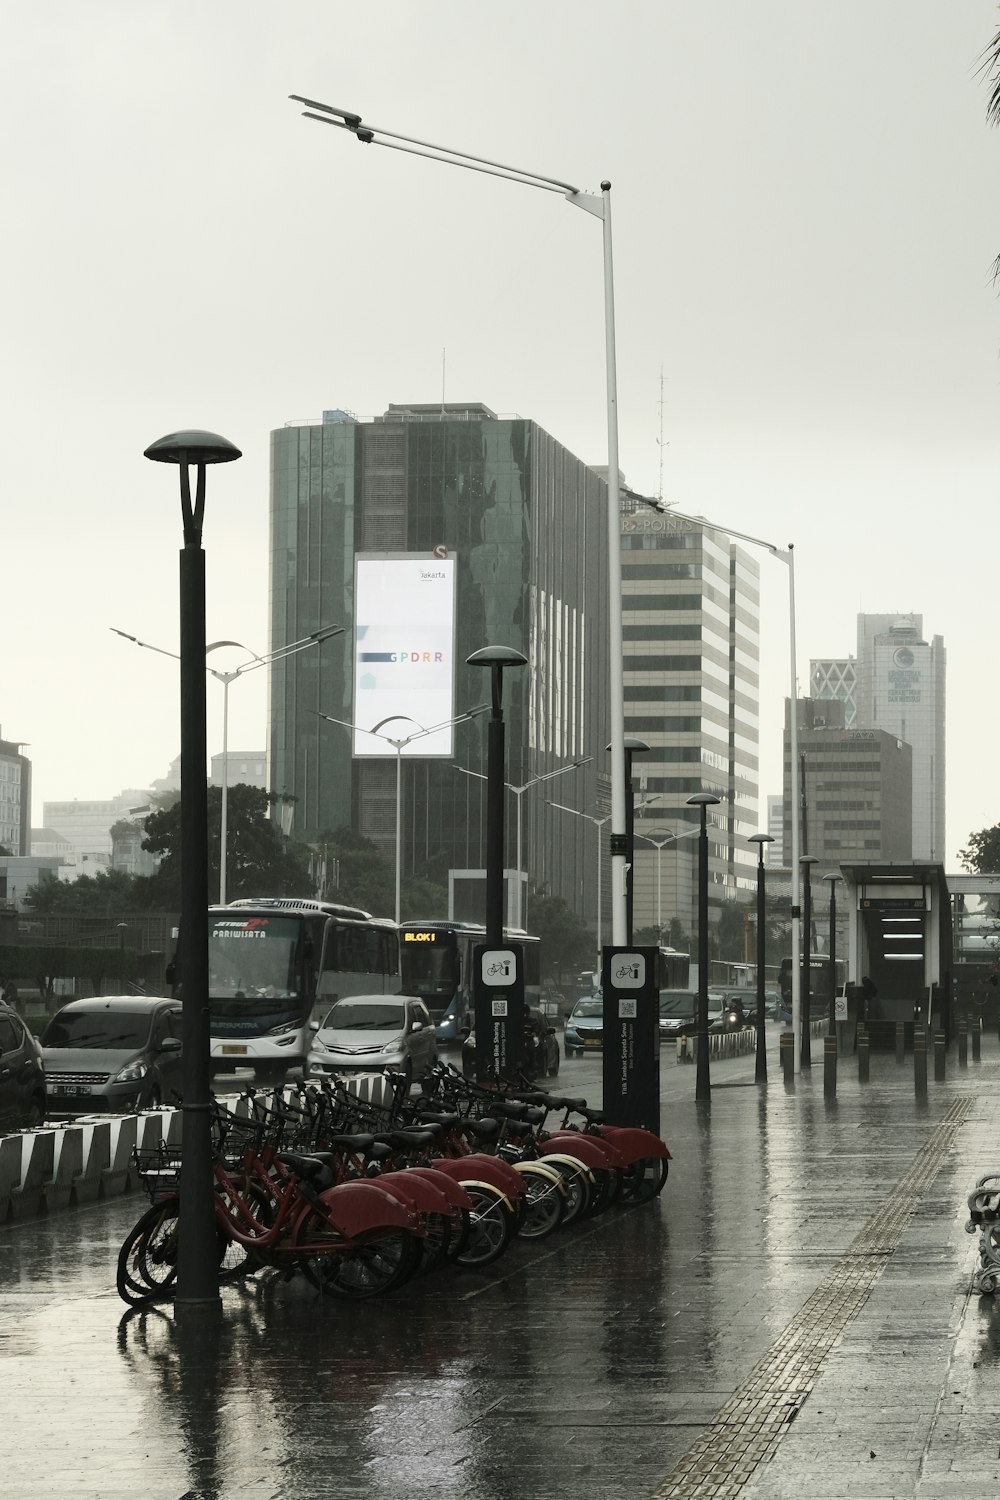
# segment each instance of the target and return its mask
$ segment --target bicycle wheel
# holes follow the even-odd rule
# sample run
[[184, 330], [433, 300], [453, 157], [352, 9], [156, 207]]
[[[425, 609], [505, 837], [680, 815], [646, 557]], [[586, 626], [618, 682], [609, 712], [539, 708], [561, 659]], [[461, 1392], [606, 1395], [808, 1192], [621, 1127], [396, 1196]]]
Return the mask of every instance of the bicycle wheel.
[[370, 1238], [346, 1250], [312, 1259], [323, 1289], [352, 1300], [367, 1298], [389, 1292], [407, 1280], [421, 1266], [422, 1246], [420, 1238], [403, 1229], [386, 1229], [373, 1233]]
[[641, 1159], [629, 1165], [625, 1170], [623, 1178], [621, 1196], [622, 1202], [628, 1204], [639, 1204], [649, 1202], [661, 1192], [667, 1181], [670, 1160], [655, 1157]]
[[421, 1258], [419, 1269], [421, 1274], [435, 1269], [444, 1263], [449, 1257], [453, 1241], [453, 1235], [459, 1232], [458, 1221], [448, 1214], [430, 1212], [425, 1217], [427, 1233], [421, 1242]]
[[486, 1184], [467, 1182], [463, 1184], [473, 1203], [466, 1242], [455, 1258], [455, 1263], [463, 1267], [477, 1269], [492, 1263], [501, 1255], [516, 1232], [516, 1220], [514, 1214], [509, 1210], [501, 1193], [496, 1189]]
[[[241, 1279], [260, 1268], [263, 1262], [255, 1250], [227, 1233], [225, 1225], [216, 1221], [220, 1247], [219, 1276], [222, 1283]], [[257, 1221], [265, 1225], [271, 1225], [275, 1210], [274, 1199], [262, 1184], [249, 1180], [240, 1187], [240, 1193]], [[245, 1232], [246, 1226], [232, 1207], [229, 1192], [223, 1189], [218, 1196], [217, 1202], [221, 1201], [228, 1219]]]
[[592, 1191], [587, 1169], [582, 1165], [575, 1166], [568, 1162], [546, 1160], [545, 1164], [550, 1165], [562, 1175], [566, 1188], [566, 1199], [563, 1225], [567, 1227], [579, 1218], [585, 1217], [590, 1206]]
[[566, 1213], [567, 1191], [562, 1175], [547, 1168], [538, 1169], [535, 1163], [529, 1162], [519, 1165], [518, 1169], [524, 1178], [527, 1190], [525, 1216], [519, 1230], [520, 1237], [528, 1239], [539, 1239], [548, 1236], [562, 1225]]
[[[422, 1261], [422, 1238], [407, 1230], [387, 1227], [374, 1229], [353, 1240], [345, 1238], [332, 1225], [326, 1215], [312, 1208], [299, 1223], [291, 1249], [312, 1282], [320, 1288], [348, 1298], [365, 1298], [389, 1291], [415, 1273]], [[332, 1248], [325, 1252], [311, 1254], [309, 1249], [328, 1244]]]
[[176, 1276], [176, 1247], [179, 1200], [172, 1197], [146, 1210], [126, 1237], [118, 1256], [116, 1282], [119, 1295], [130, 1305], [134, 1306], [169, 1293], [169, 1288]]

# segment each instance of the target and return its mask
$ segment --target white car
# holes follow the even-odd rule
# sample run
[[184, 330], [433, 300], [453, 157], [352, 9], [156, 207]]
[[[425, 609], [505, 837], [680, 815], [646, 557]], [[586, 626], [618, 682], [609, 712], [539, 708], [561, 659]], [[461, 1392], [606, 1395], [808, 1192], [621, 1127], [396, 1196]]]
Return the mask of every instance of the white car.
[[434, 1025], [422, 1000], [408, 995], [360, 995], [341, 998], [334, 1004], [321, 1023], [313, 1023], [315, 1032], [306, 1063], [306, 1077], [317, 1077], [336, 1072], [379, 1071], [385, 1068], [399, 1069], [412, 1078], [422, 1078], [437, 1060], [437, 1045]]

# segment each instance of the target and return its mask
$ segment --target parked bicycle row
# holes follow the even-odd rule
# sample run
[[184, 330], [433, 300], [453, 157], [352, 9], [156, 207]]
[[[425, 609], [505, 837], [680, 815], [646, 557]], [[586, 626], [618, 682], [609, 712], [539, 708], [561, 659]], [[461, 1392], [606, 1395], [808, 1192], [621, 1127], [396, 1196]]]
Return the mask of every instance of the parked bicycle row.
[[[362, 1101], [336, 1076], [294, 1091], [245, 1092], [231, 1108], [214, 1103], [214, 1204], [220, 1280], [229, 1282], [269, 1268], [286, 1276], [302, 1275], [318, 1290], [353, 1299], [385, 1294], [415, 1276], [451, 1265], [479, 1270], [495, 1262], [515, 1239], [538, 1240], [613, 1207], [648, 1203], [663, 1190], [671, 1156], [662, 1139], [647, 1130], [611, 1125], [583, 1099], [546, 1094], [527, 1083], [486, 1089], [443, 1062], [436, 1064], [415, 1094], [403, 1074], [388, 1072], [385, 1103]], [[171, 1296], [176, 1278], [181, 1154], [165, 1143], [152, 1151], [135, 1153], [140, 1175], [152, 1202], [125, 1239], [118, 1258], [117, 1283], [121, 1298], [133, 1305]]]

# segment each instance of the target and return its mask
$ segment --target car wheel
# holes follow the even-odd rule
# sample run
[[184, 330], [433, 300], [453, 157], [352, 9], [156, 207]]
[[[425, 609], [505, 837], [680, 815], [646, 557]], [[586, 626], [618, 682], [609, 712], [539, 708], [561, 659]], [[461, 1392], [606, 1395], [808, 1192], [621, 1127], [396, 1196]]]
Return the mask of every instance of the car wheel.
[[159, 1109], [162, 1101], [159, 1087], [155, 1084], [151, 1089], [148, 1096], [145, 1107], [149, 1109]]
[[32, 1098], [28, 1108], [25, 1125], [26, 1129], [34, 1129], [39, 1127], [44, 1123], [45, 1111], [44, 1100], [36, 1096]]
[[551, 1065], [547, 1072], [547, 1076], [552, 1077], [557, 1077], [560, 1069], [560, 1058], [558, 1048], [555, 1047], [551, 1061]]

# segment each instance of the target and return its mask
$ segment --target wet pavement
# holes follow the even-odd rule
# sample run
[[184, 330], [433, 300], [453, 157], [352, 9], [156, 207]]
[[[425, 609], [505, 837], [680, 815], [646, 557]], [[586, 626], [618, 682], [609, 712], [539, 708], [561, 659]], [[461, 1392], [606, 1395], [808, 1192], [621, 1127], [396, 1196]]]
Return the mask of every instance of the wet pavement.
[[[870, 1084], [859, 1086], [851, 1059], [841, 1059], [838, 1099], [824, 1101], [822, 1061], [785, 1090], [772, 1030], [768, 1089], [754, 1085], [752, 1056], [713, 1064], [711, 1105], [694, 1103], [694, 1067], [662, 1062], [662, 1131], [675, 1157], [659, 1203], [610, 1213], [535, 1244], [517, 1243], [489, 1270], [428, 1276], [379, 1301], [352, 1306], [265, 1274], [224, 1292], [221, 1320], [176, 1322], [170, 1308], [128, 1312], [113, 1289], [117, 1247], [145, 1204], [141, 1194], [0, 1228], [0, 1363], [7, 1419], [0, 1441], [4, 1493], [13, 1496], [148, 1497], [152, 1500], [285, 1500], [332, 1496], [393, 1500], [404, 1494], [491, 1500], [573, 1496], [624, 1497], [921, 1497], [1000, 1491], [1000, 1437], [996, 1432], [1000, 1307], [970, 1292], [977, 1241], [965, 1233], [966, 1195], [977, 1177], [1000, 1164], [1000, 1046], [985, 1037], [982, 1062], [960, 1071], [950, 1056], [947, 1080], [915, 1099], [911, 1063], [873, 1055]], [[557, 1089], [600, 1101], [600, 1060], [565, 1061]]]

